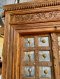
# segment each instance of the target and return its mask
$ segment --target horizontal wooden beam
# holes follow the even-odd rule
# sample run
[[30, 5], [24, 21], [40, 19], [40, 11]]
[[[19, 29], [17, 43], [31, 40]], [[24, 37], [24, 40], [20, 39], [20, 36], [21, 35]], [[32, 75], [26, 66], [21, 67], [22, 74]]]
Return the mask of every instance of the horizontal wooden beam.
[[16, 30], [20, 33], [23, 34], [27, 34], [28, 33], [29, 34], [36, 33], [34, 34], [39, 33], [47, 33], [56, 32], [60, 32], [60, 27], [57, 28], [57, 27], [53, 28], [45, 28], [35, 29], [31, 29], [27, 30], [29, 29], [25, 30]]

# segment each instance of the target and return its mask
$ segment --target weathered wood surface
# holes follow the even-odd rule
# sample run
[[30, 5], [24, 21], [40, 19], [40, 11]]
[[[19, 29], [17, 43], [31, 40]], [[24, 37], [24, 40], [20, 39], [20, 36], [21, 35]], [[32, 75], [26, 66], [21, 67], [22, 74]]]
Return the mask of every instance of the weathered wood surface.
[[[21, 68], [19, 67], [23, 67], [21, 65], [22, 61], [21, 63], [21, 54], [23, 45], [21, 44], [22, 42], [21, 38], [23, 38], [21, 37], [28, 34], [34, 35], [43, 34], [45, 33], [50, 34], [52, 39], [51, 39], [54, 57], [56, 54], [57, 58], [54, 60], [53, 64], [54, 62], [54, 65], [57, 63], [57, 65], [58, 66], [53, 66], [55, 71], [54, 70], [55, 76], [55, 78], [53, 79], [58, 79], [60, 78], [59, 73], [60, 73], [59, 70], [58, 52], [58, 48], [57, 50], [55, 49], [59, 47], [57, 45], [57, 39], [55, 35], [56, 33], [60, 33], [60, 4], [59, 6], [60, 2], [59, 4], [57, 4], [58, 2], [55, 4], [54, 2], [50, 3], [51, 2], [47, 3], [43, 3], [45, 4], [43, 5], [42, 6], [40, 2], [35, 3], [37, 2], [32, 2], [34, 3], [25, 3], [19, 4], [9, 5], [4, 7], [5, 9], [5, 24], [4, 39], [4, 46], [3, 61], [2, 75], [2, 79], [21, 79]], [[55, 62], [56, 59], [56, 63]]]

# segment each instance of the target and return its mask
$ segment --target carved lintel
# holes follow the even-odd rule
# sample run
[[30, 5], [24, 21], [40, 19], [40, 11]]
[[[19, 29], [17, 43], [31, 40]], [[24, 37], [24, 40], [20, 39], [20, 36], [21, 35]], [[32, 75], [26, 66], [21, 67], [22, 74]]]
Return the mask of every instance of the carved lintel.
[[11, 16], [11, 23], [15, 23], [13, 22], [17, 23], [20, 23], [25, 22], [23, 23], [36, 22], [40, 22], [51, 21], [60, 20], [60, 11], [53, 11], [51, 12], [46, 12], [40, 13], [42, 12], [38, 13], [30, 14], [19, 15], [19, 14]]

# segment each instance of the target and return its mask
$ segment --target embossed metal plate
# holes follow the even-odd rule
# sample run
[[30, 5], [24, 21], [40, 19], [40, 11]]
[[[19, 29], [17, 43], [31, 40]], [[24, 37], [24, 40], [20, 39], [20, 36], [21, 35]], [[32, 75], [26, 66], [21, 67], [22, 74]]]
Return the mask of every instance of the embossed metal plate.
[[38, 37], [38, 46], [49, 46], [49, 38], [47, 37]]
[[49, 67], [40, 67], [39, 70], [41, 79], [42, 78], [48, 78], [49, 79], [50, 78], [51, 79], [51, 68]]
[[34, 38], [25, 38], [25, 47], [34, 47]]
[[39, 51], [39, 61], [50, 61], [50, 55], [49, 51]]
[[33, 66], [27, 66], [25, 67], [24, 68], [24, 77], [34, 77], [35, 75], [35, 67]]

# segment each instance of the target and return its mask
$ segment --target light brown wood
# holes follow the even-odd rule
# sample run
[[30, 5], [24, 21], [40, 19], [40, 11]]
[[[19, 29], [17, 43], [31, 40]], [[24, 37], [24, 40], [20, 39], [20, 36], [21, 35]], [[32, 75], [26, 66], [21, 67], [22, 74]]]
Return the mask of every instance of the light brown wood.
[[[39, 2], [35, 2], [23, 3], [19, 4], [7, 5], [4, 7], [5, 11], [5, 23], [4, 40], [4, 47], [3, 60], [2, 75], [2, 79], [30, 79], [30, 78], [31, 77], [26, 78], [25, 76], [24, 78], [24, 67], [27, 66], [34, 66], [36, 71], [35, 72], [35, 76], [31, 78], [32, 79], [50, 79], [48, 78], [39, 78], [40, 75], [38, 75], [42, 72], [39, 72], [39, 67], [44, 66], [44, 67], [48, 66], [46, 67], [51, 67], [52, 70], [51, 71], [52, 74], [50, 75], [52, 76], [51, 79], [60, 79], [59, 62], [59, 52], [58, 54], [59, 50], [58, 41], [57, 37], [60, 32], [60, 1], [58, 0], [59, 1], [54, 2], [56, 1], [47, 1], [47, 3], [41, 2], [43, 3]], [[50, 55], [50, 57], [51, 61], [45, 62], [47, 61], [43, 62], [39, 62], [39, 56], [38, 52], [41, 51], [49, 51]], [[25, 61], [24, 63], [24, 56], [26, 55], [23, 53], [27, 51], [34, 51], [35, 58], [35, 62], [33, 63], [34, 62], [29, 62], [27, 65]], [[44, 46], [46, 47], [40, 46], [38, 46], [38, 38], [39, 36], [43, 36], [41, 37], [48, 36], [49, 38], [49, 46]], [[29, 37], [32, 37], [36, 40], [34, 41], [35, 47], [30, 47], [28, 48], [24, 47], [24, 42], [25, 44], [24, 39]]]
[[58, 51], [59, 53], [58, 48], [58, 44], [57, 35], [54, 33], [51, 34], [52, 38], [52, 46], [53, 52], [54, 64], [55, 72], [54, 70], [55, 74], [55, 78], [58, 78], [59, 79], [59, 75], [60, 77], [59, 72], [59, 56]]

